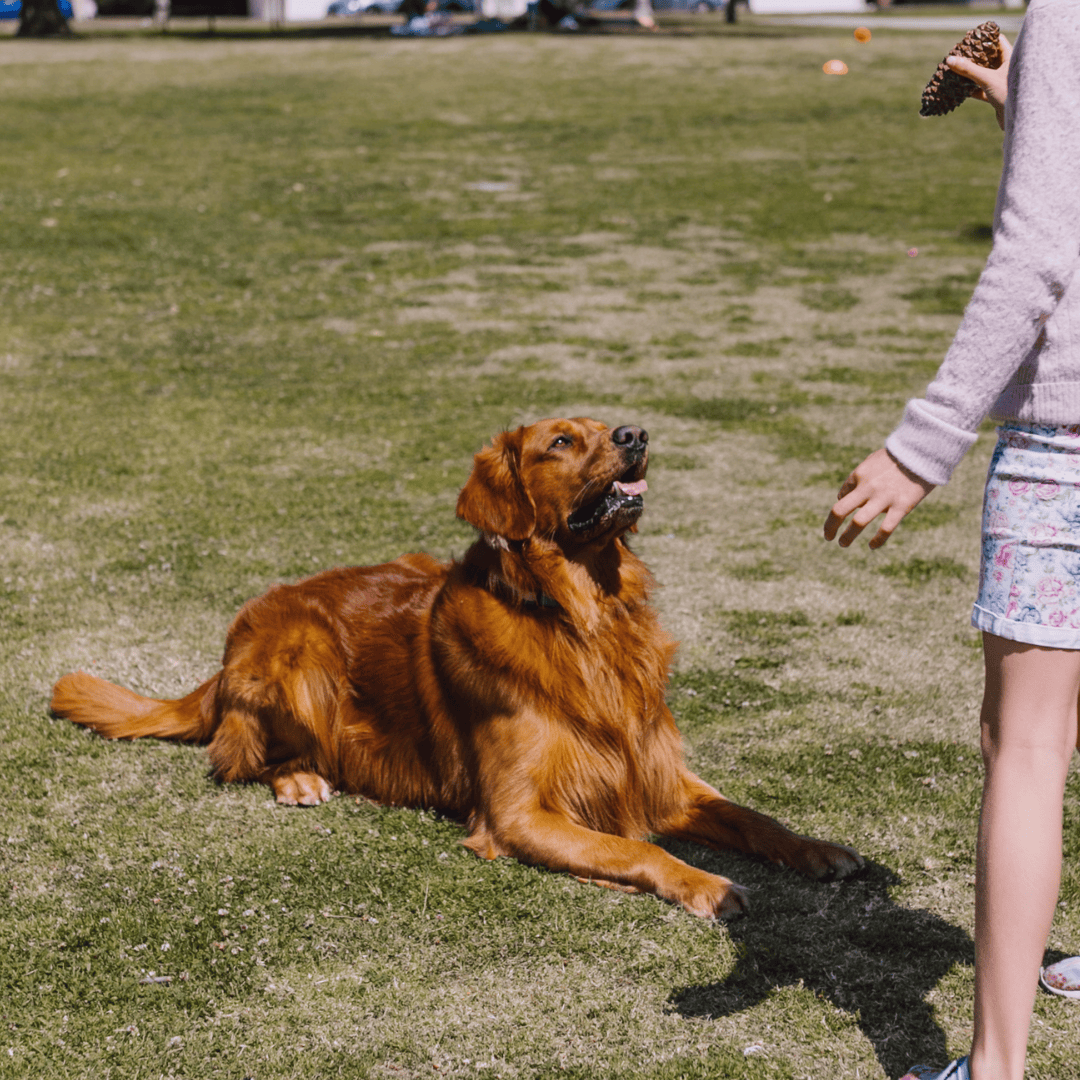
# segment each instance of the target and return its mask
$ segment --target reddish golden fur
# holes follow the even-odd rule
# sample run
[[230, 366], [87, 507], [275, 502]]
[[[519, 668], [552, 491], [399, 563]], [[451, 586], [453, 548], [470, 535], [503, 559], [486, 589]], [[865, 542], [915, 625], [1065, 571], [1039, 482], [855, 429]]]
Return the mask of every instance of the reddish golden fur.
[[384, 565], [330, 570], [292, 585], [279, 585], [244, 605], [228, 632], [222, 671], [179, 701], [152, 701], [81, 672], [66, 676], [54, 687], [53, 710], [110, 738], [166, 737], [207, 743], [215, 774], [222, 780], [269, 783], [282, 803], [324, 802], [335, 788], [388, 804], [431, 807], [468, 822], [467, 846], [486, 859], [504, 854], [603, 883], [656, 893], [702, 916], [729, 915], [746, 906], [743, 891], [728, 880], [691, 867], [641, 838], [650, 832], [758, 855], [817, 877], [850, 873], [862, 860], [849, 848], [798, 836], [767, 816], [729, 802], [684, 766], [680, 736], [663, 697], [674, 647], [647, 602], [651, 576], [622, 539], [640, 514], [640, 499], [621, 503], [583, 531], [570, 529], [571, 514], [613, 489], [611, 481], [642, 479], [647, 463], [646, 433], [580, 420], [548, 420], [501, 435], [478, 454], [457, 511], [483, 534], [460, 562], [444, 564], [417, 553]]

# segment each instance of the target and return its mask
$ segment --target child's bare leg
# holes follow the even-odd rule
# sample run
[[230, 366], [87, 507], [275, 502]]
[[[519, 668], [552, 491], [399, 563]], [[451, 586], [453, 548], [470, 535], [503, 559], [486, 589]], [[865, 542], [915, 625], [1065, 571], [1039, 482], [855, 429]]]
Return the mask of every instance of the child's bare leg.
[[973, 1080], [1022, 1080], [1028, 1033], [1040, 965], [1055, 908], [1060, 883], [1062, 808], [1066, 772], [1078, 738], [1077, 714], [1080, 685], [1080, 650], [1045, 649], [984, 634], [986, 682], [981, 721], [985, 775], [977, 854], [975, 1035], [970, 1061]]

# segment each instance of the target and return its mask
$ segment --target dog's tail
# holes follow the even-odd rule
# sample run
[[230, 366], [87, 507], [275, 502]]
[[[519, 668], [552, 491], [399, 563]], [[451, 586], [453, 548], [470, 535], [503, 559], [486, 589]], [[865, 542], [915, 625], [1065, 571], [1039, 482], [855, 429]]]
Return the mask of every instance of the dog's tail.
[[214, 706], [215, 692], [220, 673], [183, 698], [175, 700], [158, 700], [145, 697], [83, 672], [63, 676], [54, 687], [51, 708], [55, 714], [92, 729], [109, 739], [130, 739], [147, 736], [194, 742], [207, 742], [218, 724]]

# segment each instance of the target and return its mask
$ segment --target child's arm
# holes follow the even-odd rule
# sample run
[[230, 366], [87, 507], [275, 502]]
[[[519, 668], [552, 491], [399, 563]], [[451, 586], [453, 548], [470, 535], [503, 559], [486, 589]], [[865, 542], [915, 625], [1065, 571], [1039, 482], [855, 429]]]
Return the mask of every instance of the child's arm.
[[[853, 515], [839, 540], [840, 547], [848, 547], [880, 513], [886, 514], [881, 525], [868, 545], [876, 549], [886, 543], [900, 521], [936, 486], [921, 479], [894, 459], [885, 449], [872, 454], [851, 473], [842, 486], [824, 526], [825, 539], [834, 540], [848, 514]], [[995, 108], [999, 125], [1004, 129], [1004, 108], [1008, 90], [1008, 75], [1012, 46], [1003, 34], [1000, 39], [1003, 58], [998, 69], [984, 68], [963, 57], [948, 57], [947, 62], [956, 73], [972, 80], [980, 88], [973, 96], [990, 104]]]
[[[1064, 354], [1075, 340], [1069, 312], [1051, 323], [1070, 287], [1080, 289], [1080, 75], [1073, 54], [1080, 29], [1080, 0], [1032, 0], [1017, 47], [999, 71], [969, 70], [995, 107], [1008, 96], [1005, 164], [997, 204], [993, 249], [951, 348], [924, 398], [908, 402], [902, 422], [886, 442], [887, 449], [870, 456], [846, 481], [826, 523], [825, 535], [832, 540], [848, 516], [854, 515], [839, 540], [846, 547], [880, 514], [886, 515], [870, 546], [880, 548], [903, 518], [934, 485], [947, 482], [954, 468], [976, 439], [978, 426], [998, 402], [998, 417], [1025, 417], [1030, 398], [1039, 395], [1048, 402], [1047, 422], [1070, 422], [1080, 407], [1080, 374]], [[1004, 78], [1012, 82], [1011, 90], [1002, 88]]]
[[846, 479], [824, 525], [825, 539], [832, 541], [847, 515], [854, 513], [839, 541], [840, 546], [848, 547], [879, 514], [885, 513], [885, 517], [876, 534], [869, 542], [870, 549], [884, 545], [900, 522], [935, 486], [917, 476], [894, 459], [884, 448], [868, 456]]

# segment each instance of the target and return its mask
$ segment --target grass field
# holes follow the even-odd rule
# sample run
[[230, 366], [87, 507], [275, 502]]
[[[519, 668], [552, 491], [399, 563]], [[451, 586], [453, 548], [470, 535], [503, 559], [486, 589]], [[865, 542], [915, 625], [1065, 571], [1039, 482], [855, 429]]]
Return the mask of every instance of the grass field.
[[[966, 621], [977, 573], [977, 518], [990, 435], [880, 553], [824, 545], [819, 527], [842, 476], [885, 435], [937, 366], [987, 251], [1001, 140], [989, 109], [973, 103], [936, 122], [917, 118], [920, 87], [957, 35], [788, 31], [708, 20], [709, 33], [395, 41], [365, 36], [96, 36], [63, 43], [0, 41], [0, 680], [0, 1077], [311, 1079], [315, 1077], [895, 1078], [911, 1063], [963, 1052], [971, 1031], [973, 847], [981, 768], [976, 746], [981, 650]], [[615, 894], [504, 860], [484, 864], [463, 850], [457, 822], [340, 798], [311, 811], [276, 807], [265, 788], [216, 786], [199, 748], [151, 742], [109, 744], [48, 715], [48, 691], [58, 675], [81, 667], [159, 696], [177, 695], [214, 671], [231, 614], [265, 586], [334, 564], [376, 562], [416, 548], [449, 557], [470, 541], [453, 508], [474, 452], [501, 427], [560, 413], [647, 426], [655, 450], [638, 550], [658, 574], [663, 619], [682, 644], [670, 694], [693, 768], [728, 794], [808, 832], [857, 845], [870, 864], [859, 879], [823, 886], [745, 859], [671, 845], [676, 853], [752, 888], [751, 917], [712, 926], [650, 897]], [[1028, 1075], [1045, 1080], [1079, 1078], [1080, 1009], [1039, 996]], [[1072, 776], [1066, 810], [1066, 874], [1049, 956], [1080, 951], [1080, 787]], [[835, 56], [851, 67], [842, 79], [820, 71]]]

